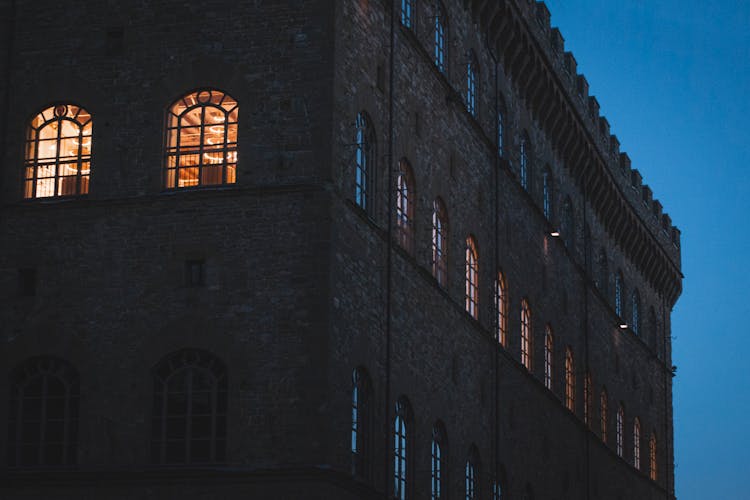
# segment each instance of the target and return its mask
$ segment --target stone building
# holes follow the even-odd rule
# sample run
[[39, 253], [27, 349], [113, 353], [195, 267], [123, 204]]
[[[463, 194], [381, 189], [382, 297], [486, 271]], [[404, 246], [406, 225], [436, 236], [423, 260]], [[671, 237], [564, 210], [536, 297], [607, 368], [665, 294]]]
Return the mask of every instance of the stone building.
[[674, 499], [670, 313], [681, 291], [680, 234], [618, 144], [544, 4], [526, 0], [303, 0], [275, 1], [181, 0], [0, 1], [0, 242], [0, 367], [0, 429], [0, 497], [9, 499], [154, 498], [372, 499]]

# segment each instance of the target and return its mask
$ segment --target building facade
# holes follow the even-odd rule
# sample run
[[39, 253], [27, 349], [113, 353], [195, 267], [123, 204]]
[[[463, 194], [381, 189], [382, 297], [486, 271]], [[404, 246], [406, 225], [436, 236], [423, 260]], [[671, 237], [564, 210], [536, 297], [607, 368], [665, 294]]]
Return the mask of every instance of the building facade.
[[0, 427], [2, 498], [145, 498], [652, 499], [674, 498], [670, 313], [681, 292], [680, 234], [620, 147], [543, 3], [524, 0], [374, 0], [259, 2], [176, 0], [28, 2], [1, 0], [0, 159], [0, 266], [2, 363]]

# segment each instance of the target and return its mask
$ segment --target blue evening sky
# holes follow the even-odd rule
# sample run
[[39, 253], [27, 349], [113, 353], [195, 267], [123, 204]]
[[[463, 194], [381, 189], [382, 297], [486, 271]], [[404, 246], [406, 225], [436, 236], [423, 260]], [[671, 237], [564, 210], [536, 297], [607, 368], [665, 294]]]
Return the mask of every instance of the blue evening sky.
[[750, 132], [750, 0], [547, 0], [554, 26], [559, 27], [590, 86], [622, 147], [682, 232], [683, 294], [673, 312], [673, 362], [678, 368], [674, 389], [676, 473], [676, 487], [678, 500], [750, 500], [750, 339], [748, 293], [750, 226], [747, 218], [750, 213]]

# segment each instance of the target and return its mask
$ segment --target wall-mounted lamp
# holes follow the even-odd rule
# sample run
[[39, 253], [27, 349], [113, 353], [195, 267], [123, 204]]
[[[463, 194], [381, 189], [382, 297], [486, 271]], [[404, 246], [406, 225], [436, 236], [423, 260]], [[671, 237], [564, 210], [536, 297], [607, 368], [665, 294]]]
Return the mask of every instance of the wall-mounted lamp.
[[628, 328], [628, 325], [625, 323], [621, 323], [619, 326], [620, 329], [624, 330]]
[[553, 230], [550, 234], [550, 236], [554, 237], [558, 237], [560, 236], [560, 232], [557, 230]]

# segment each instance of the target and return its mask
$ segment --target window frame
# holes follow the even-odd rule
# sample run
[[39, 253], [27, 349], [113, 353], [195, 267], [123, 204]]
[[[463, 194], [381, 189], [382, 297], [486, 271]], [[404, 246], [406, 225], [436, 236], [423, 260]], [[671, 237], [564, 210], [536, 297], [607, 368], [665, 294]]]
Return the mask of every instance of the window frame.
[[565, 405], [568, 410], [575, 413], [575, 392], [576, 388], [575, 371], [575, 363], [573, 351], [570, 346], [567, 346], [565, 354]]
[[408, 29], [413, 30], [414, 28], [415, 14], [414, 16], [415, 4], [416, 0], [401, 0], [400, 19], [401, 25]]
[[403, 396], [397, 401], [394, 415], [393, 424], [393, 472], [392, 481], [393, 495], [396, 500], [407, 500], [411, 495], [411, 483], [412, 469], [411, 464], [412, 446], [411, 426], [412, 428], [412, 416], [411, 407], [407, 399]]
[[431, 483], [430, 496], [431, 500], [443, 500], [447, 498], [446, 487], [448, 483], [447, 478], [447, 436], [444, 425], [439, 420], [433, 427], [431, 446]]
[[449, 23], [445, 8], [441, 1], [437, 1], [436, 6], [436, 11], [434, 29], [434, 61], [437, 68], [444, 75], [447, 69], [447, 47], [448, 29]]
[[469, 114], [476, 119], [478, 119], [479, 80], [480, 70], [478, 61], [473, 50], [469, 51], [466, 69], [466, 109]]
[[531, 145], [528, 133], [524, 131], [521, 136], [521, 139], [519, 145], [519, 180], [522, 188], [526, 191], [530, 191], [530, 171], [531, 167], [530, 162]]
[[553, 390], [553, 378], [554, 356], [554, 336], [550, 325], [547, 325], [545, 335], [544, 358], [544, 384], [547, 389], [551, 391]]
[[616, 452], [619, 458], [624, 458], [624, 425], [625, 417], [624, 408], [621, 402], [618, 408], [618, 411], [616, 415]]
[[350, 449], [352, 456], [352, 471], [353, 475], [369, 479], [371, 425], [371, 394], [372, 388], [368, 372], [362, 367], [357, 367], [352, 372], [351, 430]]
[[496, 338], [499, 344], [503, 346], [503, 348], [507, 348], [508, 315], [509, 301], [508, 296], [507, 285], [503, 271], [499, 271], [495, 285], [495, 304], [497, 316], [496, 319], [497, 323], [496, 328]]
[[532, 320], [532, 311], [529, 302], [527, 298], [523, 298], [521, 302], [521, 320], [520, 324], [521, 340], [521, 364], [531, 373], [533, 369], [532, 352], [533, 354], [533, 336], [532, 331], [533, 327]]
[[476, 239], [473, 235], [469, 235], [466, 240], [465, 257], [465, 311], [474, 319], [479, 321], [479, 257]]
[[640, 471], [641, 469], [641, 425], [640, 420], [637, 416], [634, 420], [633, 429], [633, 464], [636, 469]]
[[444, 203], [440, 198], [436, 198], [433, 202], [432, 227], [432, 254], [431, 256], [432, 272], [439, 285], [443, 288], [447, 288], [448, 278], [448, 263], [447, 259], [448, 243], [448, 218]]
[[601, 437], [604, 444], [607, 444], [608, 440], [608, 396], [606, 388], [602, 388], [600, 395], [600, 427]]
[[354, 181], [354, 201], [357, 206], [370, 216], [374, 213], [374, 195], [376, 163], [376, 136], [372, 122], [366, 111], [362, 110], [357, 115], [355, 121], [355, 148], [354, 168], [355, 172]]
[[396, 176], [396, 202], [395, 213], [397, 239], [400, 246], [410, 254], [413, 252], [414, 240], [414, 224], [415, 202], [417, 198], [415, 191], [413, 170], [409, 162], [406, 158], [402, 158], [399, 162], [399, 169]]

